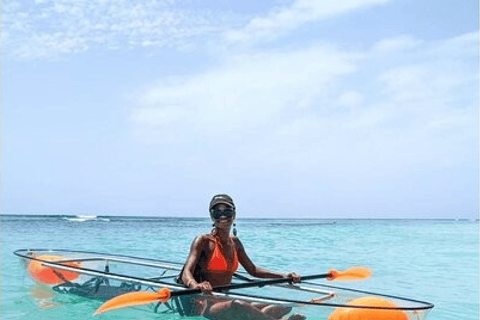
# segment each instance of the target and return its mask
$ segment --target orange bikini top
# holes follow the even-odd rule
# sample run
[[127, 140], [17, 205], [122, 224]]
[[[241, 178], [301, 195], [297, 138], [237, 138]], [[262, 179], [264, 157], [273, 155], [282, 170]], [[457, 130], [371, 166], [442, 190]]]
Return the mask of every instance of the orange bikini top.
[[221, 245], [219, 241], [216, 236], [213, 236], [214, 245], [214, 249], [207, 260], [205, 270], [209, 272], [233, 272], [237, 270], [238, 266], [238, 259], [236, 251], [234, 249], [233, 258], [229, 265], [221, 249]]

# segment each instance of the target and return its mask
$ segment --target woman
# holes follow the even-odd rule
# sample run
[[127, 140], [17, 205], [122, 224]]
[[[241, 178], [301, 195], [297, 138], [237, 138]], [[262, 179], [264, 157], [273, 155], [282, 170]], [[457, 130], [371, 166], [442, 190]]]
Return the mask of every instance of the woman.
[[234, 273], [240, 263], [248, 273], [255, 277], [262, 278], [289, 278], [294, 282], [298, 282], [301, 278], [295, 273], [283, 274], [262, 269], [256, 266], [247, 255], [243, 246], [239, 239], [235, 235], [236, 231], [234, 228], [234, 235], [229, 234], [236, 215], [235, 206], [231, 197], [220, 193], [212, 198], [209, 209], [214, 228], [210, 233], [196, 237], [191, 246], [190, 252], [179, 278], [186, 287], [193, 289], [199, 289], [206, 295], [193, 297], [184, 296], [181, 301], [185, 315], [202, 315], [212, 320], [244, 319], [269, 320], [276, 319], [301, 320], [306, 318], [302, 315], [296, 314], [283, 318], [292, 308], [270, 305], [250, 303], [238, 300], [230, 300], [218, 298], [211, 295], [213, 287], [230, 284]]

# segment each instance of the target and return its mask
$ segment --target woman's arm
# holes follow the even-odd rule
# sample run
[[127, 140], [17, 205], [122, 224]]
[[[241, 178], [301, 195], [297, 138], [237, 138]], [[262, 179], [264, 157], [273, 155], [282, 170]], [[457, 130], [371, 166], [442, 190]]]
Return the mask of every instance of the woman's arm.
[[188, 288], [195, 289], [201, 289], [203, 293], [207, 293], [208, 294], [212, 292], [212, 287], [209, 282], [205, 281], [201, 283], [197, 283], [193, 275], [196, 266], [199, 261], [202, 252], [207, 244], [205, 240], [204, 236], [200, 236], [195, 238], [191, 246], [188, 258], [187, 257], [182, 275], [182, 281]]
[[260, 278], [291, 278], [293, 282], [300, 282], [300, 276], [293, 272], [286, 274], [281, 273], [272, 271], [257, 267], [251, 260], [246, 253], [243, 245], [238, 238], [234, 238], [237, 248], [237, 252], [238, 260], [249, 274], [255, 277]]

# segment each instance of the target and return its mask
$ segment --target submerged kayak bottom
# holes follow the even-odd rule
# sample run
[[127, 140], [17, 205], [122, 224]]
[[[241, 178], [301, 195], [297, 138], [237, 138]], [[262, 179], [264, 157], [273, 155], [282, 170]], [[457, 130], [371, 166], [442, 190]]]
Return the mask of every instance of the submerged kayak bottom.
[[128, 292], [137, 291], [141, 290], [141, 285], [136, 285], [132, 283], [123, 282], [118, 286], [114, 286], [110, 285], [109, 280], [104, 277], [95, 277], [82, 284], [74, 283], [70, 282], [66, 282], [53, 287], [52, 289], [57, 292], [62, 293], [66, 293], [75, 295], [91, 299], [98, 300], [108, 300], [118, 295], [123, 294]]
[[[105, 277], [99, 276], [93, 278], [82, 284], [77, 283], [67, 282], [51, 287], [55, 292], [74, 295], [94, 300], [105, 301], [109, 300], [116, 296], [130, 292], [145, 290], [142, 285], [131, 282], [122, 282], [119, 286], [111, 285], [109, 279]], [[177, 313], [183, 316], [195, 316], [193, 305], [188, 301], [191, 297], [185, 296], [178, 300], [179, 296], [172, 299], [173, 305], [169, 303], [163, 303], [159, 302], [154, 308], [154, 313]], [[160, 312], [159, 307], [163, 304], [167, 309]], [[154, 290], [150, 286], [148, 289]]]

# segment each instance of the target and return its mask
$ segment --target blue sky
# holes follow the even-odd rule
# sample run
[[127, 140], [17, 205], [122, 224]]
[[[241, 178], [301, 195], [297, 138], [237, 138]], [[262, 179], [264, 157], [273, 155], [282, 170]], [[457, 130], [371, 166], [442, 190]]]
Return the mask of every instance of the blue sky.
[[237, 203], [239, 217], [372, 218], [478, 218], [478, 1], [390, 0], [207, 1], [47, 0], [16, 1], [11, 0], [2, 2], [2, 213], [197, 216], [206, 216], [209, 199], [216, 193], [230, 193]]

